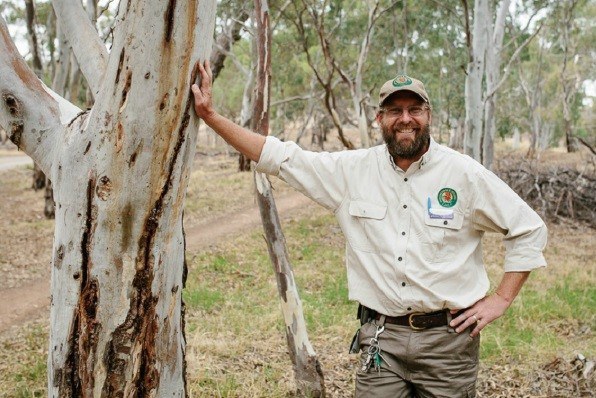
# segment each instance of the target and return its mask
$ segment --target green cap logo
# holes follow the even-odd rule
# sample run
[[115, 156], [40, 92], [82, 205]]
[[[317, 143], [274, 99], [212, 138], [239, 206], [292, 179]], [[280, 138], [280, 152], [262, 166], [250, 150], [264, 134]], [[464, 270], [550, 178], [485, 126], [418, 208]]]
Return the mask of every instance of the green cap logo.
[[441, 206], [446, 207], [452, 207], [456, 204], [457, 200], [457, 194], [455, 190], [451, 188], [444, 188], [439, 191], [438, 196], [438, 201]]
[[394, 79], [392, 83], [394, 87], [399, 87], [412, 84], [412, 79], [407, 76], [403, 75], [399, 75]]

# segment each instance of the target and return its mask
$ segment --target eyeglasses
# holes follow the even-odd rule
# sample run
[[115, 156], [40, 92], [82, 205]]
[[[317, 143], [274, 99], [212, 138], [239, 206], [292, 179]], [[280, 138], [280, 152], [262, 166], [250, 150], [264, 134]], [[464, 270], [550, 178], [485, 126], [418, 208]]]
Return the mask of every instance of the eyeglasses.
[[417, 105], [404, 108], [399, 108], [381, 109], [381, 111], [391, 117], [398, 118], [403, 116], [405, 110], [411, 116], [416, 117], [421, 116], [425, 110], [430, 109], [425, 105]]

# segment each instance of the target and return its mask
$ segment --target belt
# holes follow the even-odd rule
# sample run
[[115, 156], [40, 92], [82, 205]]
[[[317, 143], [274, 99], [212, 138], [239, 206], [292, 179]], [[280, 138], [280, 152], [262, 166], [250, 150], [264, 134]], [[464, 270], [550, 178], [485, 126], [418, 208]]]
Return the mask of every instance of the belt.
[[[423, 330], [425, 329], [448, 325], [449, 321], [449, 317], [448, 316], [449, 310], [441, 310], [436, 312], [424, 313], [417, 312], [395, 317], [385, 316], [385, 323], [393, 324], [403, 326], [408, 326], [415, 330]], [[377, 313], [374, 318], [379, 321], [382, 315]], [[456, 317], [455, 313], [452, 317]]]

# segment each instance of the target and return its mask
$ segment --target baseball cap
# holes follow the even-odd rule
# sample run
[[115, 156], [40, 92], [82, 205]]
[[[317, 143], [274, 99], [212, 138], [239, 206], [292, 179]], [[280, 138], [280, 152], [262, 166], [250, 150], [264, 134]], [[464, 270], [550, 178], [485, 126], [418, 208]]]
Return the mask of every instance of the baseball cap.
[[380, 90], [379, 97], [379, 107], [382, 106], [383, 102], [391, 95], [399, 91], [403, 91], [405, 90], [413, 92], [420, 96], [422, 99], [430, 105], [429, 97], [424, 87], [424, 85], [421, 81], [406, 75], [397, 75], [395, 78], [384, 83]]

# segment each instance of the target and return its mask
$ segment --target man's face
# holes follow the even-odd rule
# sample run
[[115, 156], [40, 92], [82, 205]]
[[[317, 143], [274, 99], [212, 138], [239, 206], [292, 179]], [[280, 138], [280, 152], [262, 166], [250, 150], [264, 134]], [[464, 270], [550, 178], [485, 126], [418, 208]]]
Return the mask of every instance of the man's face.
[[419, 96], [412, 92], [408, 91], [404, 91], [395, 93], [385, 101], [381, 110], [377, 115], [377, 121], [378, 121], [389, 152], [395, 159], [399, 158], [406, 159], [417, 159], [426, 151], [430, 136], [430, 125], [431, 119], [430, 110], [427, 105]]

